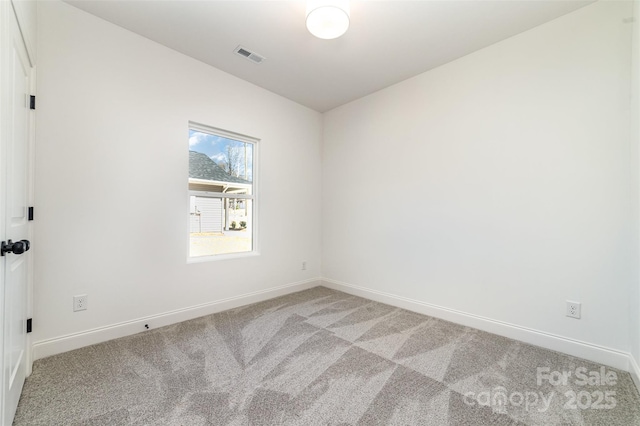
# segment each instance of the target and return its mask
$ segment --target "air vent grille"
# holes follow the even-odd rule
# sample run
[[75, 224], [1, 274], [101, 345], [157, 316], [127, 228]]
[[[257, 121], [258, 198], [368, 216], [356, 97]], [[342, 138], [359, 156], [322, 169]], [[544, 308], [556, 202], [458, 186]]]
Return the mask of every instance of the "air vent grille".
[[233, 53], [235, 53], [252, 62], [258, 64], [264, 61], [265, 59], [264, 57], [241, 46], [237, 46]]

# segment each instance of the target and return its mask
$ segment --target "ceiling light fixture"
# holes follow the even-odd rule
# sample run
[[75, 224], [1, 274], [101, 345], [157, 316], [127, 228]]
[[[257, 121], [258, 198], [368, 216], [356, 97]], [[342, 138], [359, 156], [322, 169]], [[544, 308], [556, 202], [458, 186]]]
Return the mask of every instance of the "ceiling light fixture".
[[306, 25], [311, 34], [322, 39], [334, 39], [343, 35], [349, 27], [350, 20], [349, 11], [349, 0], [309, 0], [307, 3], [307, 12]]

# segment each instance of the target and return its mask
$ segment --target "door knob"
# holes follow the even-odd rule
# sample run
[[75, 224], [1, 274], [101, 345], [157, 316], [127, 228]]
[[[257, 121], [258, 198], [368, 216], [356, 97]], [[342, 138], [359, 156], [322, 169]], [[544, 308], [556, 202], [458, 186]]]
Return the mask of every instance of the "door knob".
[[12, 242], [12, 240], [8, 240], [7, 242], [2, 241], [0, 250], [1, 252], [1, 256], [3, 256], [7, 253], [13, 253], [18, 255], [24, 253], [30, 249], [30, 242], [27, 240], [23, 240], [15, 242]]

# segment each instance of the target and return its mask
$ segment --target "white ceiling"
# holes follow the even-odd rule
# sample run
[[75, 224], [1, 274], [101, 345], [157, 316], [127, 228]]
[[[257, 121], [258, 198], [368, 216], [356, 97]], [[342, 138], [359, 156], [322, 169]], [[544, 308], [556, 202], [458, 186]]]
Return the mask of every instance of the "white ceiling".
[[[479, 0], [417, 1], [392, 0], [388, 1], [351, 0], [351, 29], [343, 36], [332, 41], [314, 38], [305, 28], [306, 3], [302, 0], [278, 1], [92, 0], [67, 0], [70, 4], [113, 23], [313, 109], [323, 112], [411, 77], [573, 11], [594, 1], [535, 0], [531, 1], [508, 0], [490, 1]], [[262, 64], [257, 65], [233, 53], [238, 44], [267, 58]]]

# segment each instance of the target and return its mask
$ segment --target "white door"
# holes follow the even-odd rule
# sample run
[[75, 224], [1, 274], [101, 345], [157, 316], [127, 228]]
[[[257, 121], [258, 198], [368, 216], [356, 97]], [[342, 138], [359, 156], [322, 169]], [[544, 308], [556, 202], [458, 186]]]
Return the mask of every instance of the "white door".
[[[0, 153], [0, 215], [0, 239], [4, 242], [18, 242], [29, 238], [28, 206], [29, 172], [29, 108], [31, 67], [19, 27], [10, 2], [1, 1], [1, 31], [2, 54], [0, 68], [1, 93], [0, 102]], [[7, 245], [14, 252], [6, 252], [0, 259], [0, 285], [2, 333], [2, 395], [2, 425], [11, 425], [26, 375], [27, 340], [26, 335], [27, 299], [27, 289], [29, 273], [28, 252], [18, 254], [27, 248], [26, 243]]]

